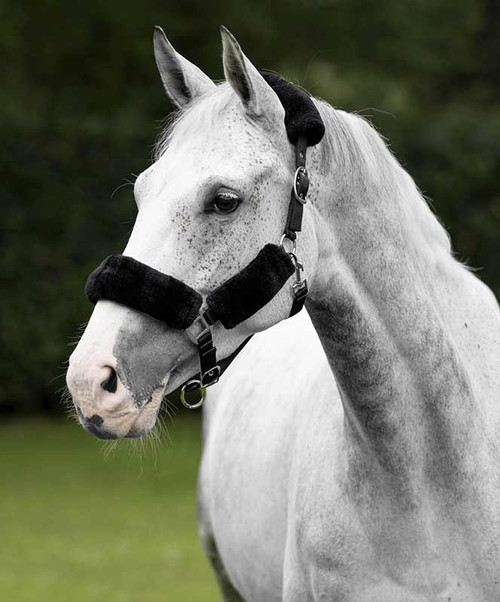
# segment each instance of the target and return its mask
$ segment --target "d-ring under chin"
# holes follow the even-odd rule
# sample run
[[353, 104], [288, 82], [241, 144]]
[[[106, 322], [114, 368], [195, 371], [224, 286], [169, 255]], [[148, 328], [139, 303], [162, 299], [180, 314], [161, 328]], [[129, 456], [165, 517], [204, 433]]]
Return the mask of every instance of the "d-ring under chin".
[[[207, 394], [207, 387], [203, 385], [201, 381], [197, 379], [190, 380], [182, 386], [180, 396], [181, 403], [187, 408], [191, 410], [200, 408], [203, 404]], [[200, 397], [197, 401], [193, 403], [189, 403], [186, 398], [186, 393], [194, 393], [195, 391], [199, 391]]]

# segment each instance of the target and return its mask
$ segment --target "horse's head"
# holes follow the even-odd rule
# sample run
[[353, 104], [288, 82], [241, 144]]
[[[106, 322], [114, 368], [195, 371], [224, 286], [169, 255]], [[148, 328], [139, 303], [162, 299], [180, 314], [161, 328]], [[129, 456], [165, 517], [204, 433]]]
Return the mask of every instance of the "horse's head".
[[[173, 49], [161, 29], [156, 28], [154, 40], [156, 60], [166, 91], [179, 108], [180, 114], [160, 144], [157, 161], [137, 178], [134, 191], [138, 209], [137, 219], [124, 254], [182, 281], [204, 296], [246, 266], [267, 243], [279, 243], [286, 218], [294, 169], [294, 150], [288, 139], [284, 124], [284, 109], [275, 92], [242, 52], [237, 42], [227, 30], [223, 30], [223, 64], [227, 83], [216, 85], [202, 72]], [[103, 438], [136, 437], [148, 432], [155, 422], [163, 395], [177, 388], [198, 370], [198, 350], [184, 330], [176, 330], [145, 314], [114, 302], [101, 300], [97, 304], [83, 336], [70, 359], [67, 381], [81, 422], [89, 431]], [[288, 316], [292, 302], [291, 287], [285, 285], [271, 301], [251, 317], [230, 330], [217, 323], [212, 330], [219, 357], [227, 357], [251, 334], [270, 327]], [[300, 256], [311, 276], [316, 260], [316, 243], [311, 223], [306, 214], [300, 238]]]

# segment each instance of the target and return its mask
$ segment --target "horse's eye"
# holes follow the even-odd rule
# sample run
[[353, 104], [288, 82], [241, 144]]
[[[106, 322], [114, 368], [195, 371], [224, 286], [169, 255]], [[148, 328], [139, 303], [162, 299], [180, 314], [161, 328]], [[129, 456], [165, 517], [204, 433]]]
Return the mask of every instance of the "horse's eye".
[[229, 192], [219, 192], [215, 197], [212, 203], [213, 210], [219, 214], [228, 214], [234, 212], [240, 204], [240, 198], [235, 193]]

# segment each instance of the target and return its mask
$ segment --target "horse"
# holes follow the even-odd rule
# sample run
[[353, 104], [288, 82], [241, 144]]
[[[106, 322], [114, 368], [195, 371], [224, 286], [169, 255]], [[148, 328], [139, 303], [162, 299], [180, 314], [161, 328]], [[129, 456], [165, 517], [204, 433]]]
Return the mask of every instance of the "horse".
[[[321, 347], [303, 313], [287, 321], [294, 298], [294, 275], [264, 304], [231, 328], [202, 320], [203, 334], [215, 343], [220, 358], [232, 357], [252, 334], [260, 333], [242, 350], [209, 398], [204, 429], [205, 450], [200, 473], [200, 530], [226, 600], [302, 602], [328, 600], [367, 602], [496, 601], [500, 599], [500, 491], [499, 404], [500, 310], [492, 291], [453, 256], [449, 237], [411, 179], [370, 124], [361, 117], [338, 110], [320, 99], [311, 99], [325, 126], [324, 138], [307, 151], [310, 186], [297, 239], [282, 236], [291, 184], [296, 176], [297, 157], [286, 128], [287, 114], [278, 94], [244, 54], [234, 36], [222, 28], [224, 82], [218, 85], [174, 50], [161, 29], [155, 29], [155, 57], [165, 89], [180, 111], [159, 144], [156, 160], [134, 183], [138, 214], [120, 266], [143, 277], [143, 286], [124, 286], [127, 298], [154, 297], [168, 280], [198, 307], [194, 290], [205, 304], [220, 287], [247, 268], [265, 244], [281, 240], [293, 261], [298, 282], [302, 265], [308, 281], [306, 307]], [[173, 327], [134, 303], [123, 304], [111, 294], [98, 300], [82, 338], [70, 358], [67, 381], [82, 426], [100, 438], [138, 437], [153, 428], [163, 396], [183, 385], [198, 369], [199, 338], [184, 327]], [[253, 270], [253, 287], [277, 267], [268, 261], [265, 270]], [[239, 302], [245, 304], [254, 292], [251, 286], [240, 291]]]

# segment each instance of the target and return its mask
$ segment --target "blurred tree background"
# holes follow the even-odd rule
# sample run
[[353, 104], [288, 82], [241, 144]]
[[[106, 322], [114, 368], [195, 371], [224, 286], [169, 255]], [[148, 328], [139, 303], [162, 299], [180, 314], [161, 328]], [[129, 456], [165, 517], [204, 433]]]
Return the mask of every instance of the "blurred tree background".
[[175, 47], [214, 79], [222, 79], [218, 25], [225, 24], [237, 37], [256, 66], [277, 71], [338, 107], [366, 115], [390, 141], [392, 149], [433, 205], [450, 232], [459, 258], [484, 269], [478, 273], [498, 294], [500, 290], [500, 183], [496, 180], [500, 161], [500, 4], [493, 0], [416, 0], [227, 0], [223, 2], [143, 0], [140, 4], [126, 0], [74, 0], [70, 4], [54, 0], [0, 0], [0, 56], [3, 74], [0, 89], [2, 212], [0, 371], [0, 410], [4, 413], [59, 409], [58, 394], [72, 337], [92, 310], [82, 291], [86, 276], [105, 255], [123, 250], [135, 215], [132, 187], [126, 184], [150, 164], [152, 147], [163, 119], [172, 108], [162, 90], [152, 54], [152, 25], [161, 24]]

